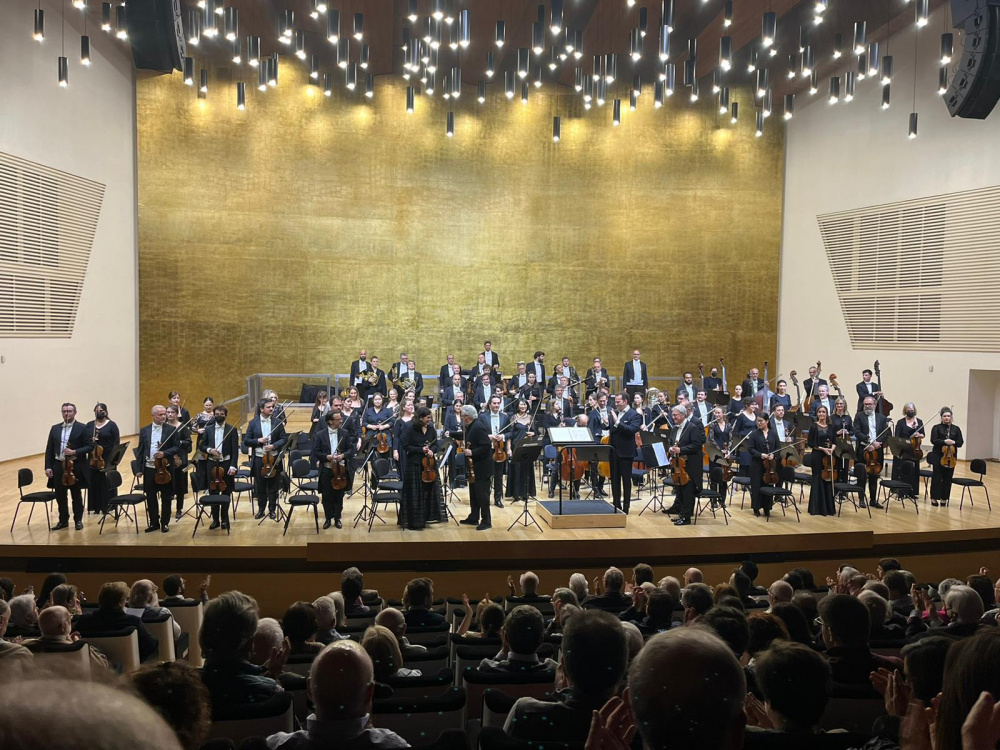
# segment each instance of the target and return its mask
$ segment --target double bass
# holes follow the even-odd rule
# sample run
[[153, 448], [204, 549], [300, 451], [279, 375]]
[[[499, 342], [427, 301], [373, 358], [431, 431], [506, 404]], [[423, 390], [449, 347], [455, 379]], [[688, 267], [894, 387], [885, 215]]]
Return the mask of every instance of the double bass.
[[798, 412], [802, 409], [802, 402], [800, 385], [797, 376], [797, 370], [790, 370], [789, 377], [795, 389], [797, 402], [788, 411], [789, 413]]
[[810, 413], [812, 400], [816, 397], [816, 381], [818, 381], [821, 370], [821, 361], [817, 359], [816, 366], [816, 372], [815, 379], [811, 378], [809, 379], [813, 380], [813, 384], [810, 388], [809, 393], [803, 403], [802, 401], [802, 412], [806, 414]]
[[876, 405], [876, 413], [879, 413], [888, 418], [889, 415], [895, 406], [884, 397], [884, 386], [882, 382], [880, 370], [880, 362], [876, 360], [873, 367], [875, 373], [876, 381], [883, 393], [877, 398]]

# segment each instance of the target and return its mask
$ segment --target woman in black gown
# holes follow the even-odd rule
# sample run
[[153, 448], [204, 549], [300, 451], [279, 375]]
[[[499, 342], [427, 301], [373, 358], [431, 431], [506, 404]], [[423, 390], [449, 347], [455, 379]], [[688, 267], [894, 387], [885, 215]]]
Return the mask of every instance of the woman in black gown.
[[736, 384], [727, 409], [727, 415], [731, 422], [738, 415], [743, 408], [744, 404], [743, 401], [742, 388], [742, 384]]
[[[508, 461], [506, 496], [513, 498], [515, 502], [524, 501], [536, 495], [536, 489], [533, 463]], [[534, 439], [535, 433], [527, 402], [519, 399], [516, 403], [516, 410], [512, 420], [509, 436], [512, 452], [526, 439]]]
[[962, 447], [964, 440], [960, 428], [953, 424], [953, 415], [951, 409], [945, 407], [940, 410], [940, 424], [934, 426], [931, 431], [930, 440], [933, 447], [929, 457], [933, 474], [930, 488], [931, 506], [944, 506], [948, 505], [954, 469], [941, 466], [942, 448], [946, 446]]
[[780, 447], [777, 434], [770, 430], [769, 420], [762, 415], [758, 415], [756, 421], [756, 427], [747, 440], [749, 454], [751, 458], [750, 470], [751, 490], [751, 504], [755, 516], [760, 516], [762, 510], [765, 517], [769, 517], [772, 504], [772, 498], [761, 494], [760, 489], [765, 486], [764, 477], [764, 457], [771, 458]]
[[[834, 431], [835, 439], [841, 439], [851, 442], [854, 436], [853, 418], [850, 416], [847, 401], [841, 396], [834, 401], [834, 412], [829, 418]], [[837, 461], [837, 482], [847, 483], [851, 472], [850, 459], [841, 456]]]
[[[725, 412], [721, 406], [716, 406], [713, 411], [714, 418], [709, 427], [709, 438], [721, 451], [727, 451], [732, 443], [731, 438], [733, 433], [732, 427], [727, 420]], [[725, 505], [729, 483], [721, 481], [711, 481], [711, 489], [719, 494], [721, 498], [721, 505]], [[711, 467], [713, 471], [717, 468], [721, 469], [721, 465], [717, 464]]]
[[[97, 403], [94, 409], [95, 419], [87, 424], [87, 429], [94, 437], [95, 453], [97, 445], [103, 449], [103, 459], [107, 462], [112, 448], [120, 443], [120, 432], [117, 424], [109, 419], [107, 405], [103, 403]], [[109, 498], [117, 494], [117, 490], [110, 490], [104, 470], [98, 470], [92, 467], [90, 474], [87, 495], [88, 512], [100, 514], [105, 512]], [[95, 454], [91, 453], [91, 461], [96, 458]]]
[[[187, 469], [192, 446], [191, 430], [189, 425], [181, 421], [180, 408], [172, 404], [167, 409], [167, 423], [174, 427], [178, 432], [177, 436], [173, 439], [178, 450], [173, 459], [171, 467], [172, 477], [172, 482], [176, 504], [175, 520], [181, 520], [184, 499], [189, 489], [189, 482]], [[163, 523], [166, 523], [168, 519], [164, 519]]]
[[829, 456], [832, 460], [835, 446], [835, 430], [830, 420], [828, 410], [823, 406], [819, 406], [808, 436], [808, 445], [812, 450], [811, 458], [812, 480], [808, 509], [809, 515], [835, 515], [836, 511], [832, 482], [822, 478], [823, 459]]
[[[753, 432], [757, 424], [756, 404], [752, 398], [748, 397], [742, 400], [742, 410], [736, 415], [733, 425], [733, 440], [737, 442]], [[739, 465], [739, 472], [741, 476], [748, 476], [750, 472], [751, 455], [749, 451], [749, 439], [744, 442], [738, 455]]]
[[393, 451], [393, 459], [396, 463], [397, 471], [400, 477], [404, 476], [406, 459], [405, 451], [402, 446], [402, 435], [405, 429], [407, 429], [414, 417], [415, 411], [412, 401], [408, 401], [400, 408], [400, 412], [393, 425], [393, 439], [392, 443]]
[[406, 529], [413, 530], [423, 529], [427, 523], [441, 522], [447, 519], [447, 511], [441, 487], [439, 468], [433, 481], [425, 482], [422, 478], [422, 459], [428, 455], [433, 456], [438, 444], [437, 433], [432, 424], [432, 413], [427, 407], [418, 407], [412, 420], [402, 430], [400, 452], [406, 456], [404, 472], [402, 476], [402, 500], [399, 507], [398, 524]]
[[[922, 440], [925, 435], [925, 429], [923, 421], [918, 416], [914, 402], [907, 402], [903, 408], [904, 416], [897, 421], [894, 431], [895, 437], [907, 440], [914, 438]], [[892, 467], [892, 480], [900, 481], [904, 464], [910, 464], [910, 482], [914, 497], [919, 497], [919, 471], [918, 462], [907, 459], [894, 459]]]
[[326, 413], [330, 410], [329, 395], [327, 391], [321, 390], [317, 392], [311, 416], [311, 425], [309, 434], [311, 440], [319, 428], [325, 424], [324, 418]]

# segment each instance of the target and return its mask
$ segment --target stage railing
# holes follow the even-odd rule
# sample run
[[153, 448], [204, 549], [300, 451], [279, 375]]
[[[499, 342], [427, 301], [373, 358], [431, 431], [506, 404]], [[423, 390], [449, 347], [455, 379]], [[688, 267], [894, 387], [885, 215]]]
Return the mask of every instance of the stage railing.
[[[273, 390], [278, 394], [279, 402], [291, 401], [293, 405], [303, 407], [307, 406], [311, 408], [313, 403], [300, 404], [300, 396], [303, 385], [314, 385], [330, 392], [333, 380], [330, 374], [320, 373], [257, 373], [246, 377], [247, 395], [252, 411], [261, 398], [264, 390], [268, 389]], [[293, 387], [288, 384], [288, 379], [298, 381]], [[267, 382], [265, 388], [265, 378]]]

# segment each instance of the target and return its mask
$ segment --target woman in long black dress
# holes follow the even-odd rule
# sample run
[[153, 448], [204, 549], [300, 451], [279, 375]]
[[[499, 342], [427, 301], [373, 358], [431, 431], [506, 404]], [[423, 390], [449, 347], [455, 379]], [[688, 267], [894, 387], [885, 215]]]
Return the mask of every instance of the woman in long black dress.
[[827, 408], [821, 405], [817, 410], [815, 420], [809, 431], [808, 445], [812, 450], [811, 458], [812, 480], [808, 509], [809, 515], [835, 515], [836, 511], [832, 482], [823, 478], [823, 459], [828, 457], [832, 460], [835, 447], [835, 430], [831, 422]]
[[315, 432], [325, 425], [325, 415], [330, 409], [328, 391], [321, 390], [317, 392], [311, 416], [311, 425], [309, 435], [310, 439], [314, 438]]
[[930, 439], [933, 447], [928, 459], [932, 466], [932, 477], [930, 489], [931, 506], [947, 506], [949, 501], [954, 469], [941, 466], [942, 448], [946, 446], [952, 446], [957, 449], [961, 447], [964, 443], [962, 432], [953, 422], [953, 415], [951, 409], [945, 407], [940, 410], [940, 423], [932, 427]]
[[[454, 402], [444, 415], [442, 437], [456, 441], [456, 445], [465, 440], [465, 427], [461, 420], [461, 410], [464, 403], [464, 397], [460, 392]], [[455, 488], [466, 483], [466, 458], [463, 450], [453, 450], [450, 456], [448, 468], [451, 487]]]
[[[96, 460], [96, 447], [100, 446], [103, 450], [103, 458], [106, 462], [110, 455], [112, 448], [120, 443], [120, 432], [118, 426], [109, 419], [107, 405], [103, 403], [97, 403], [94, 409], [95, 419], [88, 423], [87, 429], [94, 437], [95, 452], [91, 454], [91, 461]], [[108, 485], [107, 478], [104, 470], [98, 470], [92, 465], [87, 493], [88, 512], [100, 514], [105, 512], [109, 498], [117, 494], [117, 490], [111, 490]]]
[[407, 428], [414, 417], [415, 411], [413, 401], [408, 401], [401, 407], [400, 412], [393, 425], [393, 439], [392, 443], [393, 451], [393, 458], [396, 463], [397, 471], [400, 477], [404, 475], [406, 459], [405, 451], [402, 447], [402, 433]]
[[[925, 429], [923, 421], [917, 415], [917, 410], [914, 402], [907, 402], [903, 408], [904, 416], [897, 421], [894, 430], [895, 437], [907, 440], [914, 438], [921, 440], [925, 437]], [[910, 464], [910, 482], [914, 498], [919, 496], [919, 469], [917, 461], [906, 459], [894, 459], [892, 467], [892, 480], [901, 481], [904, 464]]]
[[[713, 411], [714, 418], [709, 427], [709, 439], [722, 451], [727, 451], [732, 444], [732, 427], [726, 418], [725, 412], [721, 406], [716, 406]], [[728, 489], [728, 483], [721, 481], [711, 481], [711, 489], [719, 494], [721, 498], [721, 503], [724, 507]], [[713, 471], [717, 466], [721, 469], [720, 465], [712, 467]]]
[[[841, 439], [851, 442], [854, 436], [853, 419], [849, 413], [847, 401], [841, 396], [834, 401], [834, 412], [829, 418], [834, 431], [835, 439]], [[837, 459], [837, 482], [847, 483], [851, 472], [850, 460], [843, 456]]]
[[731, 422], [738, 415], [743, 408], [744, 404], [743, 401], [742, 388], [742, 384], [736, 384], [727, 409], [727, 415]]
[[[758, 418], [756, 413], [757, 405], [751, 397], [743, 398], [742, 404], [743, 408], [736, 416], [733, 425], [733, 437], [736, 442], [752, 433], [756, 427]], [[751, 457], [748, 440], [744, 442], [738, 455], [739, 465], [739, 475], [744, 476], [750, 475]]]
[[433, 481], [425, 482], [422, 478], [422, 459], [426, 456], [433, 456], [438, 444], [437, 433], [432, 424], [432, 415], [429, 408], [418, 407], [413, 418], [402, 431], [400, 453], [406, 455], [405, 470], [403, 475], [402, 498], [399, 508], [398, 524], [406, 529], [413, 530], [423, 529], [427, 523], [441, 522], [447, 519], [447, 511], [441, 487], [439, 467]]
[[762, 511], [765, 517], [769, 517], [772, 504], [772, 498], [761, 494], [760, 489], [765, 486], [764, 477], [764, 458], [773, 458], [774, 454], [780, 447], [777, 434], [769, 429], [769, 420], [762, 415], [758, 415], [756, 421], [756, 427], [747, 440], [749, 454], [751, 458], [750, 468], [751, 492], [751, 504], [755, 516], [760, 516]]
[[[534, 465], [523, 462], [509, 461], [508, 466], [506, 496], [511, 497], [517, 502], [526, 500], [536, 494], [534, 471]], [[533, 438], [536, 434], [532, 424], [532, 416], [529, 411], [527, 401], [519, 400], [516, 404], [516, 411], [512, 421], [509, 437], [512, 451], [516, 449], [524, 440]]]
[[[172, 481], [176, 503], [175, 520], [180, 520], [183, 510], [183, 502], [189, 488], [189, 482], [187, 469], [192, 446], [192, 442], [190, 426], [181, 421], [180, 414], [180, 408], [172, 404], [166, 408], [167, 416], [167, 423], [179, 431], [174, 441], [178, 450], [173, 459], [171, 469], [173, 477]], [[165, 524], [168, 519], [164, 519]]]

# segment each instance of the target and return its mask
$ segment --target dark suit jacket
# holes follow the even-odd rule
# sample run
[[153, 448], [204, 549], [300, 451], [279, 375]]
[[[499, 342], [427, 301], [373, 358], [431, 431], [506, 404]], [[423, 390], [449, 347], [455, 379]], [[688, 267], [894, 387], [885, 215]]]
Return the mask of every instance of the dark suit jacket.
[[[688, 421], [682, 428], [677, 444], [681, 455], [687, 459], [686, 464], [689, 471], [702, 472], [702, 447], [705, 441], [704, 427], [693, 421]], [[673, 433], [673, 428], [668, 434], [672, 439]]]
[[760, 430], [755, 429], [748, 438], [746, 444], [749, 452], [752, 457], [759, 460], [764, 455], [773, 453], [778, 450], [781, 446], [778, 440], [777, 433], [773, 430], [768, 430], [767, 439]]
[[694, 401], [697, 393], [699, 389], [698, 385], [694, 382], [689, 386], [682, 382], [675, 391], [675, 401], [679, 400], [680, 393], [687, 393], [690, 401]]
[[338, 446], [331, 446], [329, 429], [325, 424], [322, 429], [317, 430], [313, 441], [313, 445], [310, 455], [311, 465], [324, 467], [328, 456], [336, 452], [342, 453], [348, 460], [354, 456], [356, 441], [351, 439], [350, 432], [342, 426], [338, 431], [338, 437], [339, 449], [334, 450]]
[[[152, 423], [143, 427], [140, 431], [138, 444], [135, 450], [136, 458], [140, 460], [140, 465], [144, 467], [151, 448]], [[175, 428], [166, 423], [162, 425], [161, 439], [160, 441], [161, 445], [167, 445], [163, 450], [165, 457], [171, 457], [180, 451], [180, 446], [177, 441], [179, 436], [169, 439], [171, 435], [175, 432]]]
[[228, 461], [223, 463], [226, 470], [238, 468], [239, 456], [239, 435], [238, 430], [235, 426], [227, 424], [220, 426], [213, 423], [205, 428], [204, 432], [200, 437], [198, 446], [200, 451], [207, 455], [207, 451], [215, 448], [217, 431], [222, 430], [224, 435], [221, 451], [223, 456], [229, 456]]
[[722, 382], [721, 378], [709, 376], [703, 379], [703, 387], [705, 391], [722, 390]]
[[[478, 420], [486, 427], [488, 434], [492, 434], [491, 413], [488, 409], [483, 411], [479, 415]], [[510, 416], [502, 410], [498, 414], [500, 429], [504, 429], [510, 422]], [[509, 438], [508, 431], [507, 433], [503, 433], [506, 438]]]
[[833, 407], [836, 399], [831, 396], [827, 398], [828, 403], [822, 403], [818, 397], [813, 400], [810, 405], [810, 416], [815, 417], [819, 407], [822, 405], [827, 406], [829, 414], [833, 415]]
[[[749, 377], [742, 382], [743, 398], [755, 396], [754, 391], [753, 382]], [[764, 380], [759, 377], [756, 380], [756, 388], [758, 392], [764, 388]]]
[[[806, 396], [812, 395], [813, 381], [807, 378], [801, 382]], [[816, 389], [817, 388], [822, 385], [828, 385], [827, 381], [822, 378], [818, 378], [815, 382]]]
[[[263, 435], [261, 425], [260, 417], [255, 417], [249, 424], [243, 439], [243, 445], [250, 449], [252, 457], [256, 455], [256, 449], [261, 447], [259, 440]], [[276, 419], [272, 416], [271, 420], [272, 424], [272, 429], [270, 435], [272, 445], [275, 451], [280, 451], [287, 439], [287, 435], [284, 428], [283, 424], [276, 424]]]
[[366, 380], [364, 387], [367, 393], [380, 393], [383, 397], [387, 396], [388, 391], [386, 379], [386, 373], [380, 369], [376, 369], [377, 381], [375, 386], [371, 386]]
[[[628, 386], [632, 379], [634, 372], [634, 360], [630, 360], [624, 364], [622, 386]], [[640, 366], [642, 386], [644, 389], [648, 388], [648, 381], [646, 364], [640, 360]]]
[[[447, 385], [442, 392], [441, 400], [442, 406], [446, 409], [454, 403], [456, 394], [454, 385]], [[462, 395], [464, 400], [464, 390], [460, 385], [458, 393]]]
[[[490, 355], [492, 356], [492, 360], [487, 362], [491, 367], [496, 365], [499, 369], [503, 369], [502, 368], [498, 354], [493, 350], [491, 350]], [[481, 354], [486, 356], [486, 352], [484, 350]], [[477, 361], [478, 363], [478, 356]]]
[[633, 458], [636, 454], [635, 435], [640, 429], [642, 425], [642, 415], [630, 407], [615, 425], [613, 416], [610, 418], [609, 443], [614, 450], [618, 458]]
[[868, 387], [870, 385], [872, 391], [881, 391], [881, 385], [873, 380], [868, 385], [862, 381], [856, 384], [856, 389], [858, 397], [857, 411], [862, 411], [864, 398], [874, 394], [869, 392]]
[[[360, 367], [360, 360], [355, 360], [351, 363], [350, 372], [350, 385], [355, 387], [357, 378], [361, 372]], [[364, 373], [367, 376], [372, 370], [371, 364], [366, 359], [366, 369]]]
[[[474, 405], [479, 409], [484, 410], [488, 410], [489, 407], [483, 387], [482, 382], [478, 382], [476, 386], [474, 400]], [[501, 391], [495, 385], [490, 387], [490, 399], [495, 395], [502, 395]], [[485, 407], [480, 406], [485, 403]]]
[[[78, 421], [74, 421], [68, 436], [67, 446], [77, 451], [73, 461], [74, 474], [81, 478], [85, 485], [89, 472], [88, 454], [93, 450], [93, 429], [88, 430], [86, 425]], [[51, 426], [45, 452], [45, 470], [54, 469], [61, 444], [61, 439], [64, 422]]]
[[[863, 448], [873, 441], [877, 435], [884, 432], [888, 425], [887, 419], [880, 414], [875, 413], [876, 427], [877, 431], [876, 435], [869, 435], [869, 420], [863, 412], [856, 415], [854, 421], [854, 433], [858, 440], [859, 446]], [[891, 433], [885, 432], [878, 441], [884, 444]]]
[[486, 423], [478, 419], [466, 427], [466, 446], [472, 453], [472, 458], [477, 482], [488, 481], [493, 476], [492, 443], [489, 437], [490, 431]]
[[544, 364], [538, 364], [533, 360], [527, 364], [526, 372], [536, 371], [536, 382], [541, 385], [546, 383], [545, 367]]
[[439, 383], [444, 384], [450, 383], [454, 373], [452, 366], [447, 363], [440, 368], [439, 375]]
[[144, 661], [157, 651], [158, 641], [147, 631], [139, 617], [127, 614], [123, 611], [113, 611], [102, 609], [98, 609], [82, 615], [75, 623], [75, 630], [84, 636], [106, 632], [119, 631], [129, 627], [135, 627], [137, 631], [140, 660]]
[[589, 395], [597, 390], [597, 381], [602, 378], [605, 380], [603, 387], [610, 388], [610, 376], [606, 368], [602, 368], [596, 372], [593, 368], [588, 368], [585, 378], [585, 395]]

